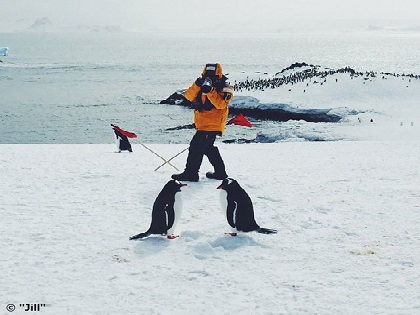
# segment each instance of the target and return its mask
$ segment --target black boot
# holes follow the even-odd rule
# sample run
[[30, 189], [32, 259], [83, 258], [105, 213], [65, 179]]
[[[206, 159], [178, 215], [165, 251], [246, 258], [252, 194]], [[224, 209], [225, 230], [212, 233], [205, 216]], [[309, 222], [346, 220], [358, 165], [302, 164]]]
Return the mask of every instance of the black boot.
[[219, 151], [217, 147], [213, 146], [209, 151], [205, 153], [208, 158], [210, 163], [212, 164], [214, 168], [214, 172], [207, 172], [206, 175], [207, 178], [222, 180], [228, 177], [228, 176], [225, 170], [225, 165]]
[[171, 177], [171, 178], [179, 181], [183, 181], [198, 182], [199, 180], [198, 172], [194, 173], [190, 173], [186, 170], [183, 171], [185, 172], [178, 174], [173, 174]]
[[203, 156], [203, 154], [200, 148], [194, 145], [190, 145], [189, 152], [187, 159], [186, 167], [183, 173], [178, 174], [174, 174], [170, 177], [175, 180], [184, 181], [197, 182], [199, 181], [199, 177], [198, 172], [202, 162]]
[[225, 173], [227, 172], [222, 173], [212, 172], [207, 172], [206, 175], [206, 177], [211, 179], [222, 180], [228, 177], [229, 176]]

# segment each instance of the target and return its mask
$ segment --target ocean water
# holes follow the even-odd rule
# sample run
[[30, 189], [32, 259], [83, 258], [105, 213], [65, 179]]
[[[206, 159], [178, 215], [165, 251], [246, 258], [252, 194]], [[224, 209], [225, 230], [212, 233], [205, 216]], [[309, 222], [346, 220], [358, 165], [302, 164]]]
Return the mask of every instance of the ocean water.
[[165, 99], [176, 90], [188, 87], [200, 73], [204, 64], [210, 62], [219, 62], [231, 78], [241, 73], [269, 72], [273, 74], [295, 62], [304, 62], [335, 68], [349, 66], [360, 71], [377, 71], [420, 74], [420, 35], [410, 34], [345, 33], [321, 34], [283, 34], [252, 36], [229, 34], [223, 37], [190, 35], [178, 36], [161, 34], [149, 35], [134, 33], [15, 33], [0, 34], [0, 46], [10, 47], [9, 57], [0, 57], [0, 112], [0, 143], [109, 143], [113, 141], [113, 134], [109, 124], [114, 123], [139, 135], [138, 141], [146, 143], [188, 143], [192, 135], [191, 130], [169, 131], [164, 129], [192, 123], [192, 111], [182, 107], [159, 104], [160, 100]]

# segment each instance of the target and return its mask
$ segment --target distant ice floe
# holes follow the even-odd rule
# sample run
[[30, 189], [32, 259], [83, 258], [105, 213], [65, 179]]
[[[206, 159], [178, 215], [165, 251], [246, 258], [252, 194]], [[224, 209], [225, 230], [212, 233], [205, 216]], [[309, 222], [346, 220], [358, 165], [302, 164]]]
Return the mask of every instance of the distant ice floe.
[[[260, 120], [284, 121], [295, 120], [303, 120], [309, 122], [339, 122], [344, 116], [342, 115], [355, 115], [359, 112], [355, 110], [345, 109], [315, 109], [299, 108], [288, 104], [276, 103], [261, 103], [257, 98], [250, 96], [235, 96], [230, 106], [230, 113], [234, 115], [241, 113], [249, 117]], [[159, 103], [164, 104], [190, 106], [190, 102], [184, 98], [184, 94], [185, 90], [178, 90], [166, 99]]]
[[357, 114], [357, 111], [338, 111], [334, 109], [309, 109], [299, 108], [288, 104], [276, 103], [261, 103], [257, 98], [246, 96], [237, 96], [230, 105], [230, 112], [233, 114], [241, 113], [245, 115], [256, 119], [277, 121], [302, 120], [309, 122], [338, 122], [344, 117], [339, 114], [346, 115], [350, 113]]
[[8, 56], [9, 50], [9, 48], [7, 47], [0, 47], [0, 56]]

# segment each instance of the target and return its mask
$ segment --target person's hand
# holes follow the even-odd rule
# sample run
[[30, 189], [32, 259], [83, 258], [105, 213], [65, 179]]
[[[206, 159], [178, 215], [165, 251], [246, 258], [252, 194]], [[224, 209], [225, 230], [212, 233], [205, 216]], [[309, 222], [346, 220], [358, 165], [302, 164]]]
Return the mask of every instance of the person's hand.
[[204, 81], [205, 80], [201, 77], [200, 77], [196, 79], [195, 84], [200, 87], [201, 87]]

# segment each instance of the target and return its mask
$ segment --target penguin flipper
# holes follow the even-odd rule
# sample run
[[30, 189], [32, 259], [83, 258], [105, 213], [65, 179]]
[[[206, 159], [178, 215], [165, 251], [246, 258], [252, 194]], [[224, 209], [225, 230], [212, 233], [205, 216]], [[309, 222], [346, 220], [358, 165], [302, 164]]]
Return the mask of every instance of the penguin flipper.
[[261, 227], [257, 229], [256, 232], [263, 234], [276, 234], [277, 232], [278, 231], [274, 229], [262, 228]]
[[150, 235], [152, 233], [146, 232], [142, 232], [144, 233], [140, 233], [129, 238], [129, 240], [134, 240], [142, 238], [144, 238]]
[[227, 200], [227, 204], [226, 215], [227, 221], [231, 228], [236, 228], [236, 218], [237, 202], [228, 197]]

